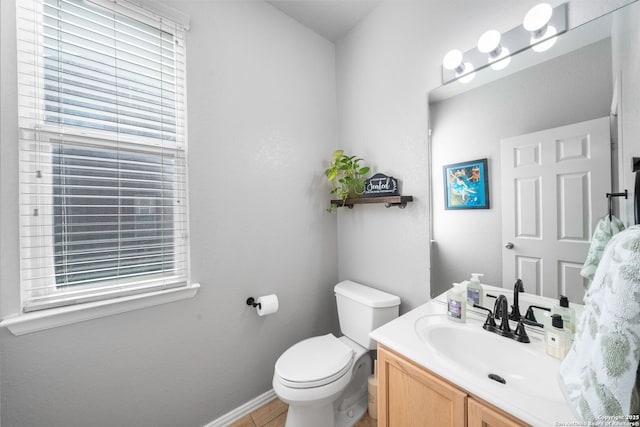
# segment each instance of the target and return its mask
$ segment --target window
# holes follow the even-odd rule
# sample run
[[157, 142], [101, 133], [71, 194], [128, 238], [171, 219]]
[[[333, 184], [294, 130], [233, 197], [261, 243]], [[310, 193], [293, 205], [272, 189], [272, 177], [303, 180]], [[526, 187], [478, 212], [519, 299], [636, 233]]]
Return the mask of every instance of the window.
[[17, 0], [20, 155], [20, 222], [22, 307], [25, 312], [184, 286], [188, 284], [188, 252], [186, 182], [184, 33], [177, 25], [127, 3], [96, 0]]

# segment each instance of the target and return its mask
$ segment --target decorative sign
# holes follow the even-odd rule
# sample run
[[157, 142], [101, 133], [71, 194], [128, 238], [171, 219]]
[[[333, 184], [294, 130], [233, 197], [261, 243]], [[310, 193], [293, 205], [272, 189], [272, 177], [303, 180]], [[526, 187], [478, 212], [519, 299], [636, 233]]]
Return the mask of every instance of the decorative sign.
[[365, 181], [365, 188], [364, 197], [372, 197], [395, 196], [399, 195], [397, 180], [394, 178], [381, 173], [378, 173]]

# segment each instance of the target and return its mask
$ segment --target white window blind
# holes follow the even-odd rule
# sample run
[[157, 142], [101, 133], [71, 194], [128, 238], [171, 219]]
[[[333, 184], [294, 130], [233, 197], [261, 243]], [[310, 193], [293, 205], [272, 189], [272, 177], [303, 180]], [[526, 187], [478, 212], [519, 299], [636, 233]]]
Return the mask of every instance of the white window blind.
[[23, 310], [28, 311], [117, 297], [186, 285], [188, 281], [188, 256], [186, 182], [184, 30], [171, 22], [127, 3], [95, 0], [16, 0], [17, 14], [20, 151], [20, 208], [21, 282]]

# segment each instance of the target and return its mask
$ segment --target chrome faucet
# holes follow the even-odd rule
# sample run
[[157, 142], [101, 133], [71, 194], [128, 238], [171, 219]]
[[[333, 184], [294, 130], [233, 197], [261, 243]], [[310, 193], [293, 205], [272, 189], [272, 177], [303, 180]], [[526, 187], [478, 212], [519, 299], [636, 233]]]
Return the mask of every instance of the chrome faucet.
[[514, 294], [513, 301], [512, 310], [508, 317], [512, 320], [519, 321], [522, 317], [519, 310], [519, 293], [524, 292], [524, 288], [523, 283], [521, 279], [517, 279], [514, 285]]

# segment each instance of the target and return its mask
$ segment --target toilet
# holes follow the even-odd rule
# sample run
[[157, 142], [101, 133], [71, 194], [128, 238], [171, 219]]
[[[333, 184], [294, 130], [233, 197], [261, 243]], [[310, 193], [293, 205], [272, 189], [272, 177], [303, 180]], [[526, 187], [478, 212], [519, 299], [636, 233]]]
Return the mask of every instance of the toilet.
[[295, 344], [285, 351], [276, 361], [273, 380], [273, 389], [280, 399], [289, 405], [285, 427], [351, 427], [360, 419], [366, 410], [368, 397], [367, 378], [372, 372], [372, 364], [369, 351], [376, 348], [376, 342], [368, 337], [370, 332], [398, 316], [400, 297], [350, 281], [343, 281], [334, 286], [340, 329], [344, 335], [338, 338], [331, 334], [309, 338]]

